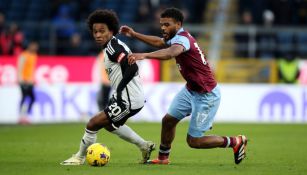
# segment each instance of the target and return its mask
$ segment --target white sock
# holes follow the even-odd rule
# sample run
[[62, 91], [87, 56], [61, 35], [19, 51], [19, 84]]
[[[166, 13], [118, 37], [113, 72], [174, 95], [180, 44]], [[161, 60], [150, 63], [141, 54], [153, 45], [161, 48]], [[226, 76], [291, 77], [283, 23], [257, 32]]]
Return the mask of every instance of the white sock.
[[144, 139], [135, 132], [128, 126], [127, 125], [123, 125], [121, 126], [117, 129], [113, 131], [112, 132], [112, 133], [117, 135], [124, 140], [130, 143], [134, 144], [140, 148], [146, 143]]
[[97, 135], [96, 137], [96, 135], [98, 131], [91, 131], [87, 129], [85, 129], [85, 132], [83, 137], [80, 143], [80, 147], [78, 152], [75, 154], [80, 157], [85, 157], [86, 153], [86, 149], [92, 144], [96, 142]]

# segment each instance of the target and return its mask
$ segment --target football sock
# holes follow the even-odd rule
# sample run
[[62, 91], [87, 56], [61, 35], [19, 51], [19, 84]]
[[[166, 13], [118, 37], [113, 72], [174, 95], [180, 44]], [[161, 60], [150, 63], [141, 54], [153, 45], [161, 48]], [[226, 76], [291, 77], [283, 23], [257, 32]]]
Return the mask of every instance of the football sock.
[[167, 147], [161, 144], [160, 143], [159, 154], [158, 159], [161, 160], [169, 159], [168, 158], [170, 153], [170, 149], [172, 148], [168, 147]]
[[87, 129], [85, 129], [85, 132], [82, 139], [80, 143], [80, 147], [78, 152], [75, 154], [80, 157], [84, 157], [86, 154], [86, 149], [92, 144], [96, 142], [97, 135], [98, 131], [91, 131]]
[[128, 142], [136, 145], [140, 148], [146, 143], [144, 139], [131, 129], [130, 127], [126, 125], [123, 125], [121, 126], [117, 129], [113, 131], [112, 132], [112, 133], [117, 135], [118, 136], [122, 139]]
[[224, 140], [223, 145], [221, 147], [225, 148], [229, 147], [233, 148], [236, 144], [237, 142], [236, 137], [232, 137], [224, 136], [223, 138]]

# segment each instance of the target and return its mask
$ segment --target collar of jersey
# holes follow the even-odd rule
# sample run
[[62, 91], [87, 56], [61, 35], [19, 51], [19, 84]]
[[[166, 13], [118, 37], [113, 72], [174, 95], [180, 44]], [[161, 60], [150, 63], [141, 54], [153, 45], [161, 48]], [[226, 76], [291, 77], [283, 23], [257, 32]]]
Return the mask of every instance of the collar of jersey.
[[172, 38], [164, 42], [167, 43], [171, 40], [177, 35], [181, 32], [185, 31], [184, 30], [182, 26], [177, 32], [175, 36]]
[[185, 31], [184, 30], [182, 26], [177, 32], [175, 36], [172, 38], [166, 41], [167, 42], [171, 40], [177, 35], [181, 32]]
[[103, 49], [107, 47], [107, 46], [111, 41], [112, 39], [116, 39], [115, 35], [114, 37], [113, 35], [112, 37], [103, 47]]

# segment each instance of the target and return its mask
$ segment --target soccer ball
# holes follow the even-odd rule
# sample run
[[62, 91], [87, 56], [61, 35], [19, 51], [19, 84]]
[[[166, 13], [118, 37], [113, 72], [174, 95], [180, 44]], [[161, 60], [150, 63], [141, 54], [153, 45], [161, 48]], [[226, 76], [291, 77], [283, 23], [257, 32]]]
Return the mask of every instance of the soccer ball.
[[107, 164], [109, 162], [110, 158], [110, 152], [108, 148], [104, 145], [100, 143], [95, 143], [91, 145], [87, 148], [86, 161], [87, 161], [89, 165], [94, 166], [103, 166]]

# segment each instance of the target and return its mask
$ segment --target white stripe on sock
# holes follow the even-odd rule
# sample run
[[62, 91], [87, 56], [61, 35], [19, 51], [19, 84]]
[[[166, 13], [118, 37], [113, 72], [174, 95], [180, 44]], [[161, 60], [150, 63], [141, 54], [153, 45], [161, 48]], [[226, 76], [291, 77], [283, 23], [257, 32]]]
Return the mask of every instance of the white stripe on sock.
[[170, 153], [170, 149], [168, 150], [161, 150], [160, 148], [159, 152], [162, 153], [166, 153], [164, 154], [169, 153]]
[[227, 138], [227, 143], [226, 147], [229, 147], [230, 145], [230, 138], [229, 137], [225, 137]]
[[97, 131], [93, 131], [86, 129], [85, 130], [86, 132], [90, 134], [97, 134], [99, 132]]

